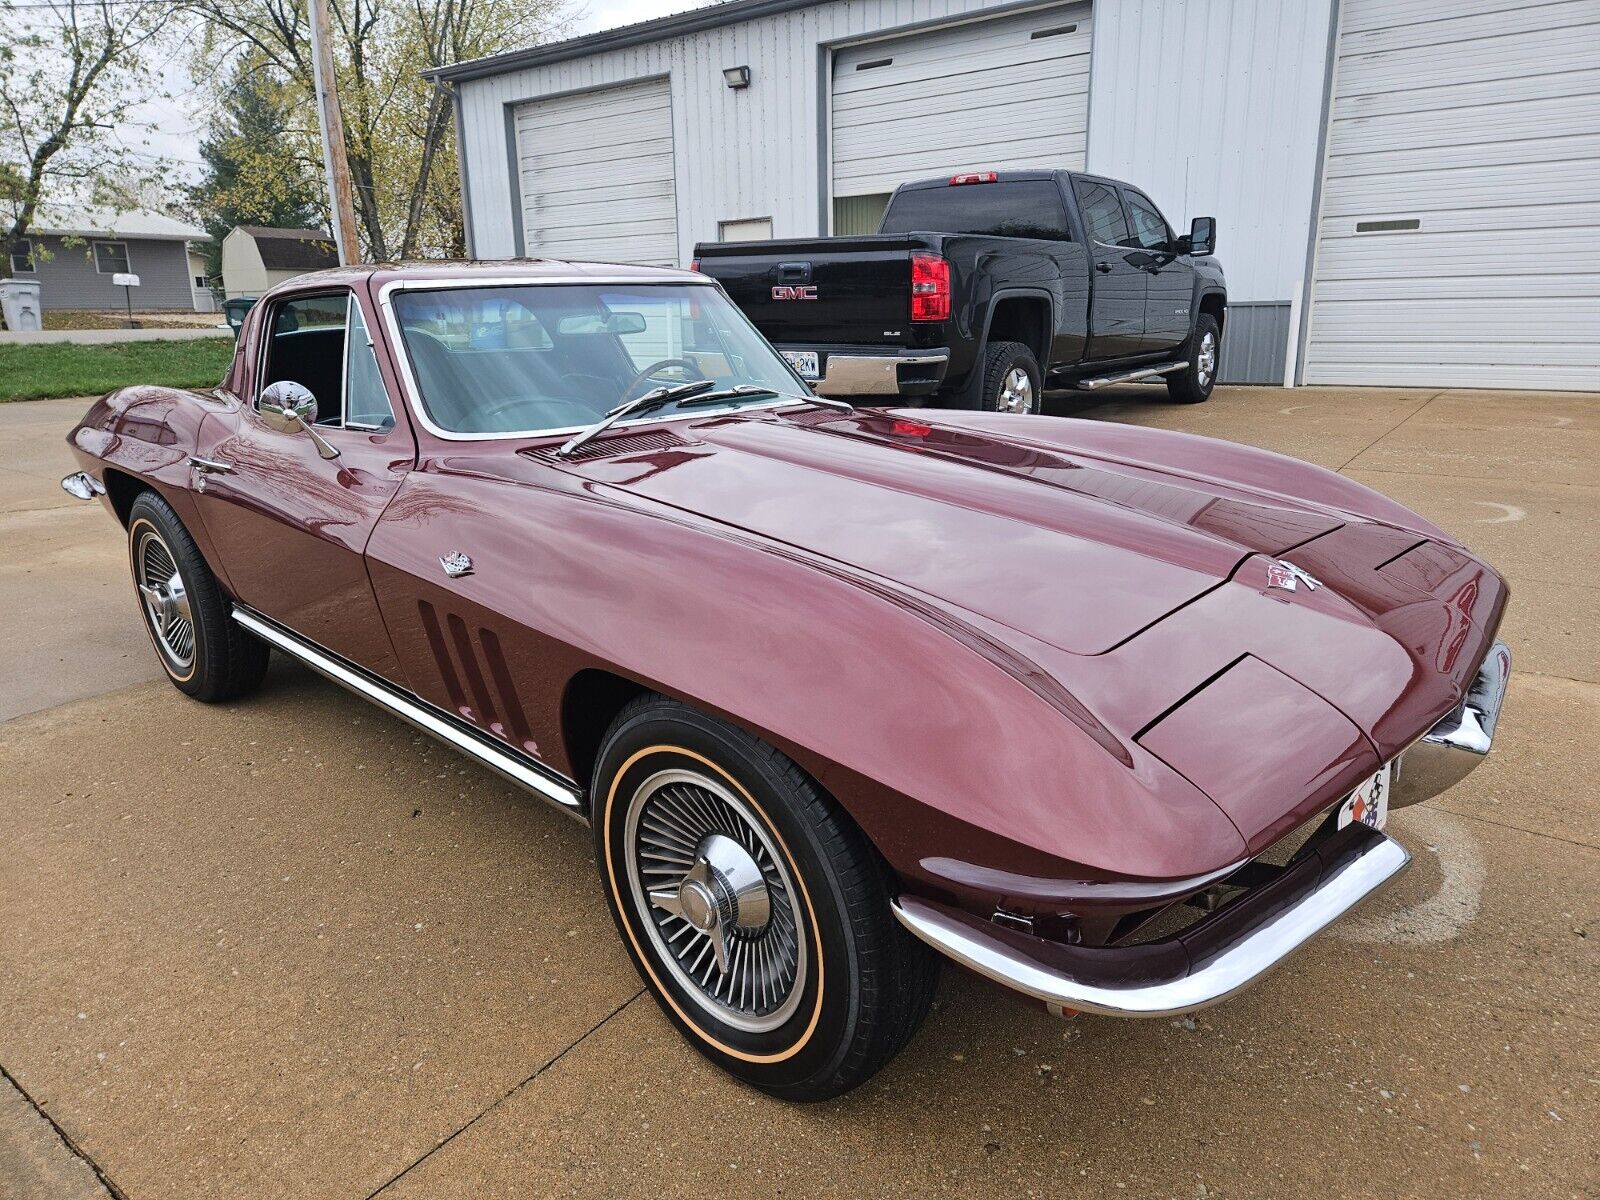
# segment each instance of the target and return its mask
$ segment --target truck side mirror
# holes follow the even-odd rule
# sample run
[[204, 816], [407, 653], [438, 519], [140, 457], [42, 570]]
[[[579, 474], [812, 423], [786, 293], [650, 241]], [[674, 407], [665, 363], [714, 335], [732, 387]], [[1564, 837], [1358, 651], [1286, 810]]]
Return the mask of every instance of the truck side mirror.
[[1214, 217], [1196, 217], [1192, 221], [1188, 240], [1188, 252], [1194, 255], [1208, 255], [1214, 253], [1216, 240], [1216, 223]]

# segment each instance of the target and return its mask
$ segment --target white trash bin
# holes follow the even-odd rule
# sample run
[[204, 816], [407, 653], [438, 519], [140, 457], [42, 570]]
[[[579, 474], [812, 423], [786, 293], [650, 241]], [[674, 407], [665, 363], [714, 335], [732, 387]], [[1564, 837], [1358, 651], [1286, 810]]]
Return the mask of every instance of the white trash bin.
[[0, 311], [4, 317], [7, 330], [14, 332], [27, 332], [42, 330], [42, 308], [40, 300], [40, 285], [36, 282], [13, 279], [0, 279]]

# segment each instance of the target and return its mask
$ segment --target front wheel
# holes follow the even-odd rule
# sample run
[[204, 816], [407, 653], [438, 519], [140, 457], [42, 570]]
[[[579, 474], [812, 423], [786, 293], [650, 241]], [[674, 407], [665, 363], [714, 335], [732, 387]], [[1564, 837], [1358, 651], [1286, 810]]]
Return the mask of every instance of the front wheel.
[[593, 799], [597, 858], [611, 911], [635, 966], [666, 1014], [698, 1051], [743, 1081], [786, 1100], [819, 1100], [838, 1095], [869, 1079], [903, 1047], [926, 1016], [937, 977], [937, 958], [893, 920], [887, 874], [862, 834], [799, 767], [778, 751], [731, 726], [662, 696], [648, 696], [627, 705], [608, 732], [596, 771]]
[[157, 492], [145, 490], [131, 504], [128, 521], [130, 562], [144, 623], [169, 681], [186, 694], [203, 702], [217, 702], [246, 694], [260, 684], [268, 664], [269, 648], [232, 620], [229, 602], [176, 512]]
[[1208, 399], [1215, 385], [1220, 351], [1220, 328], [1215, 318], [1207, 313], [1201, 313], [1190, 341], [1189, 363], [1185, 370], [1168, 375], [1166, 380], [1170, 398], [1179, 403], [1200, 403]]

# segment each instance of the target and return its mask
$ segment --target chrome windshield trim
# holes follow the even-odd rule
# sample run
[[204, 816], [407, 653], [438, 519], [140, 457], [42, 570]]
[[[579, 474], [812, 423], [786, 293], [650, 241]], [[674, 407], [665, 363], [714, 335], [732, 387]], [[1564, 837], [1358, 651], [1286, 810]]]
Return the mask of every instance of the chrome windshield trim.
[[243, 605], [235, 604], [232, 611], [233, 620], [268, 644], [297, 659], [329, 679], [449, 745], [508, 780], [545, 799], [570, 816], [586, 822], [583, 793], [577, 783], [494, 742], [490, 736], [464, 727], [414, 694], [404, 692], [372, 676]]
[[[403, 399], [419, 424], [435, 437], [447, 441], [471, 443], [568, 437], [589, 427], [590, 423], [548, 429], [486, 433], [464, 433], [448, 431], [437, 425], [429, 416], [412, 369], [402, 330], [391, 300], [394, 291], [454, 290], [575, 285], [664, 287], [706, 287], [726, 296], [718, 284], [706, 277], [685, 273], [680, 276], [644, 279], [621, 276], [536, 276], [503, 278], [463, 277], [391, 280], [379, 287], [377, 304], [389, 336], [394, 362], [405, 393]], [[774, 408], [789, 404], [810, 404], [816, 402], [804, 381], [794, 374], [795, 382], [803, 393], [758, 404], [737, 405], [727, 409], [651, 415], [617, 422], [610, 428], [619, 429], [645, 424]], [[788, 366], [775, 349], [774, 356]]]
[[1334, 869], [1317, 887], [1258, 925], [1197, 970], [1181, 975], [1116, 986], [1089, 983], [1047, 968], [999, 940], [990, 940], [931, 905], [905, 895], [892, 902], [895, 915], [910, 932], [957, 962], [1005, 986], [1057, 1008], [1123, 1017], [1169, 1017], [1193, 1011], [1232, 997], [1272, 969], [1300, 947], [1408, 867], [1411, 855], [1395, 840], [1381, 835], [1362, 853]]

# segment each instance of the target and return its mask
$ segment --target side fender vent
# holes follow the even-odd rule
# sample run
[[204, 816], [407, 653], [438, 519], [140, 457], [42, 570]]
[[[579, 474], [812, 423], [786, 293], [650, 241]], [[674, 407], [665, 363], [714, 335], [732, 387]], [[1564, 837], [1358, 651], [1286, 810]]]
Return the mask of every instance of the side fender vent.
[[432, 603], [419, 601], [419, 618], [451, 706], [457, 715], [480, 726], [524, 752], [539, 755], [500, 640], [492, 630], [479, 627], [474, 640], [464, 620], [455, 613], [447, 613], [442, 624]]

